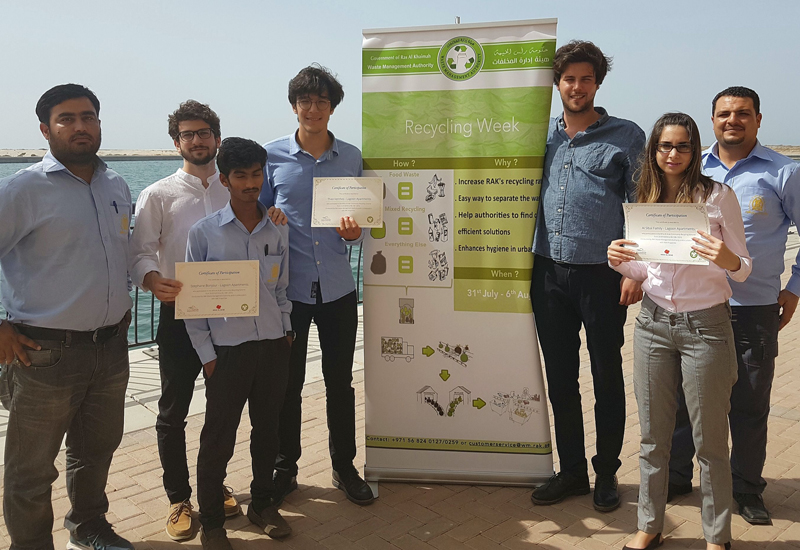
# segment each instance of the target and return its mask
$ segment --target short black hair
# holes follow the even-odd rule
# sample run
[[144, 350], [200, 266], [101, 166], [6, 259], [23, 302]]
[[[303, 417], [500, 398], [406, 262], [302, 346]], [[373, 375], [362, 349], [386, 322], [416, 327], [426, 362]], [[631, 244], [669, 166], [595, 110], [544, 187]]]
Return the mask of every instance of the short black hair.
[[42, 95], [37, 103], [35, 111], [40, 122], [44, 124], [49, 125], [52, 108], [67, 100], [85, 97], [89, 99], [93, 105], [98, 116], [100, 112], [100, 104], [98, 99], [94, 93], [86, 87], [78, 84], [62, 84], [51, 88]]
[[601, 85], [607, 73], [611, 68], [612, 62], [612, 58], [604, 55], [602, 51], [590, 41], [573, 40], [557, 49], [555, 54], [553, 67], [554, 75], [554, 83], [558, 86], [562, 74], [566, 71], [567, 67], [572, 64], [585, 62], [590, 64], [593, 68], [596, 85]]
[[168, 133], [173, 140], [178, 141], [179, 137], [179, 123], [182, 122], [196, 120], [201, 120], [207, 123], [216, 137], [221, 137], [220, 120], [218, 116], [207, 104], [203, 104], [193, 99], [190, 99], [180, 104], [178, 109], [168, 116]]
[[326, 94], [331, 103], [331, 109], [335, 109], [340, 104], [344, 97], [344, 91], [342, 86], [330, 70], [316, 63], [314, 63], [300, 71], [294, 78], [290, 80], [288, 88], [288, 97], [290, 104], [294, 106], [299, 98], [306, 95], [314, 94], [319, 96]]
[[231, 171], [238, 169], [249, 168], [257, 163], [261, 165], [262, 169], [265, 167], [267, 159], [267, 152], [260, 144], [252, 140], [236, 137], [228, 137], [222, 141], [217, 154], [216, 161], [219, 172], [227, 177]]
[[718, 93], [712, 100], [712, 118], [715, 114], [716, 102], [722, 97], [727, 97], [749, 98], [752, 100], [756, 115], [760, 114], [760, 99], [757, 93], [753, 90], [749, 88], [741, 86], [732, 86]]

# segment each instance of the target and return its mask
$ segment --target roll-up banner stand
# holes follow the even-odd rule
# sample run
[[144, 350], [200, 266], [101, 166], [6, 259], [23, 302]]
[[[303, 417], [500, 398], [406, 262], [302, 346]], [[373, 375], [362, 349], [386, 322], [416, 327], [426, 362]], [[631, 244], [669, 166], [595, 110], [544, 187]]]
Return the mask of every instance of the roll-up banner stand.
[[547, 405], [530, 298], [533, 257], [531, 247], [540, 190], [551, 101], [557, 20], [549, 19], [507, 22], [372, 30], [364, 30], [362, 55], [364, 175], [384, 178], [384, 227], [371, 230], [364, 247], [364, 317], [366, 424], [366, 479], [510, 485], [532, 485], [552, 475], [553, 465]]

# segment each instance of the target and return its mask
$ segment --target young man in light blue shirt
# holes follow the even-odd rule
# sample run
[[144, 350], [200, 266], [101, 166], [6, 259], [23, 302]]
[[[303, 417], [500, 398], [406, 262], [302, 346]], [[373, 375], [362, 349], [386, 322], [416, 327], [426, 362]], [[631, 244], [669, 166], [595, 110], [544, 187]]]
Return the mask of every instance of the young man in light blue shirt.
[[[788, 229], [791, 223], [800, 220], [800, 166], [790, 159], [760, 144], [756, 136], [762, 119], [759, 97], [754, 90], [736, 86], [722, 91], [712, 100], [712, 120], [717, 141], [703, 155], [703, 173], [732, 187], [740, 202], [748, 247], [753, 260], [753, 271], [745, 283], [730, 282], [733, 294], [730, 300], [738, 366], [738, 379], [732, 390], [729, 418], [732, 444], [731, 463], [734, 496], [743, 519], [752, 524], [772, 524], [762, 497], [767, 482], [761, 477], [766, 458], [767, 430], [771, 390], [778, 347], [778, 332], [789, 323], [797, 307], [800, 294], [800, 253], [792, 269], [792, 276], [782, 290], [780, 278], [783, 271]], [[670, 496], [691, 492], [693, 444], [685, 406], [681, 401], [673, 444], [670, 468]]]
[[201, 542], [205, 550], [231, 550], [224, 526], [225, 519], [223, 485], [227, 465], [234, 452], [237, 430], [244, 405], [248, 404], [252, 428], [250, 446], [253, 474], [251, 489], [252, 500], [246, 516], [272, 538], [284, 538], [292, 531], [272, 502], [274, 497], [273, 468], [279, 447], [278, 420], [289, 376], [289, 357], [293, 335], [290, 317], [292, 306], [286, 294], [288, 283], [288, 227], [275, 225], [258, 199], [262, 187], [266, 152], [258, 143], [240, 138], [227, 138], [221, 144], [217, 157], [221, 183], [230, 190], [230, 202], [222, 209], [196, 223], [189, 231], [186, 258], [189, 262], [257, 260], [260, 266], [258, 315], [254, 317], [236, 317], [186, 320], [186, 329], [203, 366], [206, 383], [206, 406], [205, 423], [201, 433], [197, 469], [198, 499], [202, 529]]
[[308, 335], [311, 321], [317, 325], [322, 353], [322, 367], [326, 390], [327, 416], [334, 485], [343, 490], [350, 501], [362, 505], [372, 503], [374, 496], [352, 463], [356, 455], [355, 430], [355, 394], [352, 384], [353, 358], [358, 321], [356, 288], [345, 245], [359, 243], [364, 239], [360, 228], [352, 218], [341, 218], [339, 229], [311, 227], [312, 186], [314, 177], [362, 176], [362, 155], [356, 147], [336, 139], [328, 129], [329, 118], [344, 96], [342, 86], [328, 70], [312, 65], [302, 70], [289, 84], [289, 101], [299, 121], [298, 131], [264, 145], [269, 156], [261, 201], [268, 206], [276, 205], [287, 215], [290, 229], [290, 280], [288, 295], [293, 304], [292, 323], [297, 335], [290, 361], [290, 380], [280, 421], [281, 445], [276, 465], [276, 500], [278, 504], [297, 487], [297, 462], [301, 454], [301, 394], [304, 382]]
[[66, 484], [71, 507], [63, 523], [70, 532], [68, 550], [133, 550], [132, 544], [115, 533], [105, 516], [109, 506], [105, 491], [111, 459], [123, 435], [125, 389], [130, 375], [126, 333], [131, 320], [127, 260], [132, 197], [125, 181], [96, 156], [101, 143], [98, 97], [88, 89], [73, 83], [54, 87], [43, 94], [36, 107], [42, 133], [50, 146], [43, 160], [0, 182], [0, 286], [7, 319], [0, 321], [0, 400], [9, 412], [4, 471], [4, 517], [13, 549], [52, 549], [53, 510], [51, 503], [52, 482], [59, 476], [54, 463], [66, 434]]

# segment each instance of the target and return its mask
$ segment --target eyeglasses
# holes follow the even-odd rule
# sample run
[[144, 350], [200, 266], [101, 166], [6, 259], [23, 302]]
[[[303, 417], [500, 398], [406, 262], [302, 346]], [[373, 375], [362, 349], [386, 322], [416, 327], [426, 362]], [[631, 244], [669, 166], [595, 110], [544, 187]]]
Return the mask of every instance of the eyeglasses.
[[668, 142], [659, 142], [656, 147], [658, 151], [663, 154], [669, 154], [674, 148], [680, 153], [688, 153], [692, 152], [692, 144], [687, 142], [679, 143], [674, 145]]
[[304, 110], [310, 110], [313, 104], [316, 104], [318, 111], [326, 111], [330, 108], [331, 104], [330, 99], [318, 99], [314, 101], [307, 98], [297, 99], [297, 106]]
[[196, 135], [202, 139], [207, 139], [213, 136], [215, 134], [211, 128], [203, 128], [196, 131], [185, 131], [179, 132], [178, 136], [181, 141], [185, 142], [189, 142], [193, 140], [195, 135]]

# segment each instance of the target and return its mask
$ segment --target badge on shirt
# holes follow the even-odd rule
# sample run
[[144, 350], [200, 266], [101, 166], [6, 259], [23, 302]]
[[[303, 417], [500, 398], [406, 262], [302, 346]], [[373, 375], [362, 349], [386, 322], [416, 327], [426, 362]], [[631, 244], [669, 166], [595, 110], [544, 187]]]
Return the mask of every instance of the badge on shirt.
[[745, 212], [748, 214], [765, 214], [765, 206], [764, 197], [756, 195], [751, 200], [749, 204], [749, 209]]

